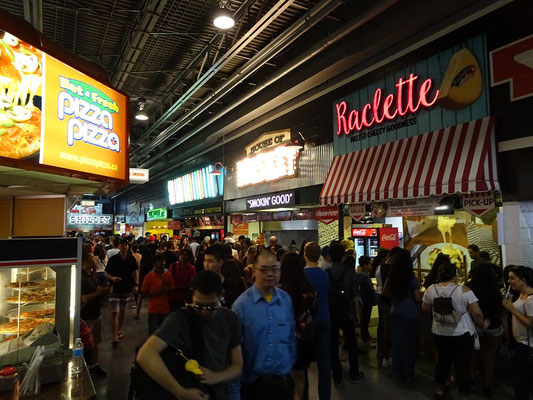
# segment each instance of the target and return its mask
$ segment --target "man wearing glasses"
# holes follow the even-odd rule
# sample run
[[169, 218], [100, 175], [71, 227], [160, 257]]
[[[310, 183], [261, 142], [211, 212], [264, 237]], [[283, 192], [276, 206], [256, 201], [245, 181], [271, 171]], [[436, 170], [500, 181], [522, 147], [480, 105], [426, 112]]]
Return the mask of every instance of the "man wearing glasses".
[[241, 380], [242, 387], [241, 392], [242, 400], [293, 400], [294, 385], [290, 373], [296, 361], [296, 348], [295, 325], [291, 298], [287, 293], [276, 287], [280, 277], [280, 269], [275, 255], [269, 251], [264, 251], [255, 259], [254, 270], [255, 284], [241, 295], [235, 302], [232, 308], [238, 315], [242, 323], [244, 368]]
[[[238, 317], [233, 311], [220, 307], [221, 277], [213, 271], [201, 271], [193, 281], [193, 300], [186, 308], [172, 313], [158, 330], [147, 340], [138, 353], [137, 362], [149, 376], [168, 392], [168, 399], [178, 398], [182, 400], [230, 400], [228, 382], [236, 380], [242, 373], [241, 329]], [[182, 351], [187, 358], [197, 360], [202, 372], [197, 387], [189, 387], [183, 382], [179, 382], [170, 372], [161, 355], [168, 347], [177, 352]]]

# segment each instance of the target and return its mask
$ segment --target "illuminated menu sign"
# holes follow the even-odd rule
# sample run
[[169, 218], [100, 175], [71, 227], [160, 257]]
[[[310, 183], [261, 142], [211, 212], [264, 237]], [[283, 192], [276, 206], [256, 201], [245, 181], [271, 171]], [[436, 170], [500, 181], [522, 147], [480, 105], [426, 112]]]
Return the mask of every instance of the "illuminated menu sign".
[[289, 206], [295, 205], [296, 201], [295, 196], [295, 191], [290, 191], [286, 192], [277, 193], [270, 195], [266, 195], [253, 197], [246, 199], [246, 204], [247, 210], [255, 210], [277, 208], [283, 208]]
[[192, 172], [169, 181], [168, 182], [168, 187], [169, 201], [171, 205], [206, 199], [211, 198], [215, 198], [223, 195], [223, 175], [216, 175], [210, 174], [215, 168], [211, 165]]
[[283, 178], [293, 177], [297, 175], [297, 159], [299, 155], [299, 148], [295, 146], [281, 146], [269, 151], [263, 152], [254, 156], [245, 158], [237, 163], [237, 186], [242, 187], [272, 181]]
[[107, 225], [112, 225], [112, 215], [85, 215], [81, 214], [79, 215], [69, 215], [67, 224], [72, 225], [96, 225], [100, 226]]
[[167, 217], [167, 209], [165, 208], [157, 208], [159, 209], [154, 209], [147, 211], [147, 221], [159, 220], [168, 218]]
[[0, 72], [0, 89], [3, 95], [0, 105], [0, 156], [18, 159], [38, 157], [41, 164], [122, 180], [128, 180], [127, 162], [128, 150], [127, 113], [127, 100], [125, 96], [92, 78], [78, 71], [14, 36], [6, 32], [0, 39], [0, 58], [2, 65]]
[[92, 206], [76, 205], [67, 213], [67, 228], [90, 228], [113, 225], [113, 216], [109, 214], [102, 214], [102, 204], [97, 204]]

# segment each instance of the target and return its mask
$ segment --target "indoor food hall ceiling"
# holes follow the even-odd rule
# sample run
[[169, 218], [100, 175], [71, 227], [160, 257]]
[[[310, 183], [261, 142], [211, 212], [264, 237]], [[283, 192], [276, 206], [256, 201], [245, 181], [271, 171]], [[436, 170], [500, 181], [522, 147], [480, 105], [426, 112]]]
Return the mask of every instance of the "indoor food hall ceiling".
[[[240, 18], [232, 29], [224, 33], [213, 26], [212, 17], [218, 5], [218, 0], [42, 0], [43, 28], [44, 34], [67, 49], [83, 57], [96, 62], [104, 68], [113, 84], [129, 94], [133, 113], [140, 97], [147, 98], [146, 109], [154, 122], [198, 77], [200, 68], [204, 72], [255, 25], [280, 0], [227, 0], [228, 5], [234, 13], [240, 9]], [[236, 70], [297, 19], [306, 13], [319, 0], [295, 0], [286, 2], [290, 5], [234, 57], [230, 60], [204, 85], [171, 116], [170, 121], [178, 117]], [[24, 18], [24, 0], [0, 0], [0, 7]], [[145, 131], [146, 124], [139, 125], [132, 119], [131, 137], [133, 142]], [[208, 54], [189, 70], [188, 66], [211, 41]], [[166, 120], [150, 137], [154, 136], [169, 124]]]

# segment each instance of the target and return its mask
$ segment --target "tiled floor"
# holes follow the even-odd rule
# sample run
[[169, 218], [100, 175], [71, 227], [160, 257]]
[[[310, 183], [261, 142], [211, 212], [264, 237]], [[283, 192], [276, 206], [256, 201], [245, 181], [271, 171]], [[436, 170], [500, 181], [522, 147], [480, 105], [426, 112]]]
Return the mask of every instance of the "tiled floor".
[[[360, 355], [361, 369], [365, 372], [366, 378], [362, 383], [352, 384], [347, 379], [338, 387], [332, 386], [332, 400], [373, 399], [400, 400], [407, 399], [412, 400], [433, 399], [433, 364], [425, 357], [420, 357], [417, 362], [417, 372], [415, 382], [409, 384], [395, 381], [391, 378], [390, 369], [378, 368], [375, 356], [375, 350]], [[147, 323], [146, 306], [142, 309], [140, 321], [132, 321], [129, 316], [135, 311], [128, 307], [124, 329], [125, 335], [117, 349], [112, 348], [111, 343], [110, 314], [107, 306], [103, 308], [103, 336], [104, 342], [100, 346], [100, 363], [108, 373], [108, 378], [98, 378], [94, 380], [98, 400], [128, 400], [129, 371], [134, 359], [136, 345], [140, 345], [147, 337]], [[495, 400], [511, 400], [513, 396], [509, 388], [503, 385], [504, 379], [502, 372], [496, 372], [494, 382]], [[318, 399], [316, 367], [312, 366], [309, 374], [310, 386], [310, 400]], [[481, 388], [479, 384], [475, 387], [475, 393], [481, 393]], [[470, 399], [474, 400], [483, 398], [473, 394]], [[455, 392], [454, 398], [459, 398]]]

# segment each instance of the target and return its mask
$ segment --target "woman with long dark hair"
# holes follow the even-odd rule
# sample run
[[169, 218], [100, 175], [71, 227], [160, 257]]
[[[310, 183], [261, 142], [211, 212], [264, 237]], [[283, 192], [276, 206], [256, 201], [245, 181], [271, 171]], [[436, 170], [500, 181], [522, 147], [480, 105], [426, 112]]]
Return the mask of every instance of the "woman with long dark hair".
[[516, 345], [513, 357], [513, 379], [515, 395], [515, 400], [528, 400], [533, 391], [533, 274], [530, 268], [522, 266], [517, 266], [509, 270], [509, 276], [508, 281], [511, 288], [520, 293], [519, 297], [513, 302], [509, 299], [503, 300], [503, 305], [508, 312], [512, 314], [512, 327], [513, 335], [516, 341]]
[[397, 255], [392, 263], [391, 269], [383, 290], [384, 294], [392, 298], [391, 316], [392, 328], [392, 369], [393, 373], [397, 378], [409, 381], [414, 380], [414, 375], [417, 347], [419, 312], [418, 305], [421, 300], [420, 285], [413, 272], [413, 265], [409, 252], [404, 250]]
[[491, 322], [485, 320], [475, 295], [470, 289], [457, 283], [458, 278], [456, 265], [447, 262], [439, 267], [438, 283], [433, 285], [424, 293], [422, 309], [427, 312], [433, 312], [433, 321], [432, 328], [438, 353], [438, 359], [435, 372], [435, 400], [446, 399], [445, 386], [453, 364], [455, 368], [457, 385], [462, 396], [467, 396], [471, 392], [470, 359], [473, 350], [476, 331], [473, 319], [479, 327], [487, 328]]
[[423, 285], [426, 289], [432, 285], [438, 282], [438, 273], [440, 265], [446, 263], [450, 263], [450, 259], [448, 255], [441, 253], [440, 252], [437, 256], [429, 273], [425, 278]]
[[249, 247], [246, 253], [245, 258], [245, 262], [243, 263], [244, 269], [244, 275], [245, 281], [247, 288], [251, 287], [254, 283], [253, 272], [253, 265], [257, 257], [258, 253], [258, 247], [254, 245]]
[[105, 268], [107, 264], [108, 258], [104, 246], [101, 244], [97, 244], [94, 249], [93, 254], [95, 257], [96, 270], [95, 270], [97, 277], [99, 286], [103, 286], [107, 283], [107, 279], [105, 277]]
[[470, 281], [466, 284], [476, 296], [484, 318], [490, 320], [490, 325], [485, 329], [477, 326], [477, 331], [480, 341], [480, 351], [475, 351], [472, 358], [471, 369], [471, 376], [474, 377], [479, 361], [480, 355], [483, 363], [483, 372], [484, 394], [489, 397], [493, 394], [490, 385], [492, 381], [495, 365], [495, 361], [498, 344], [503, 333], [502, 314], [502, 296], [496, 276], [492, 265], [479, 265], [475, 270]]
[[307, 370], [312, 360], [314, 335], [313, 328], [313, 316], [318, 315], [318, 298], [315, 290], [305, 274], [299, 255], [295, 253], [288, 253], [283, 259], [281, 266], [281, 273], [279, 285], [281, 289], [285, 290], [291, 297], [295, 316], [298, 355], [296, 364], [293, 370], [293, 376], [295, 384], [295, 399], [304, 399], [308, 397], [308, 389]]

